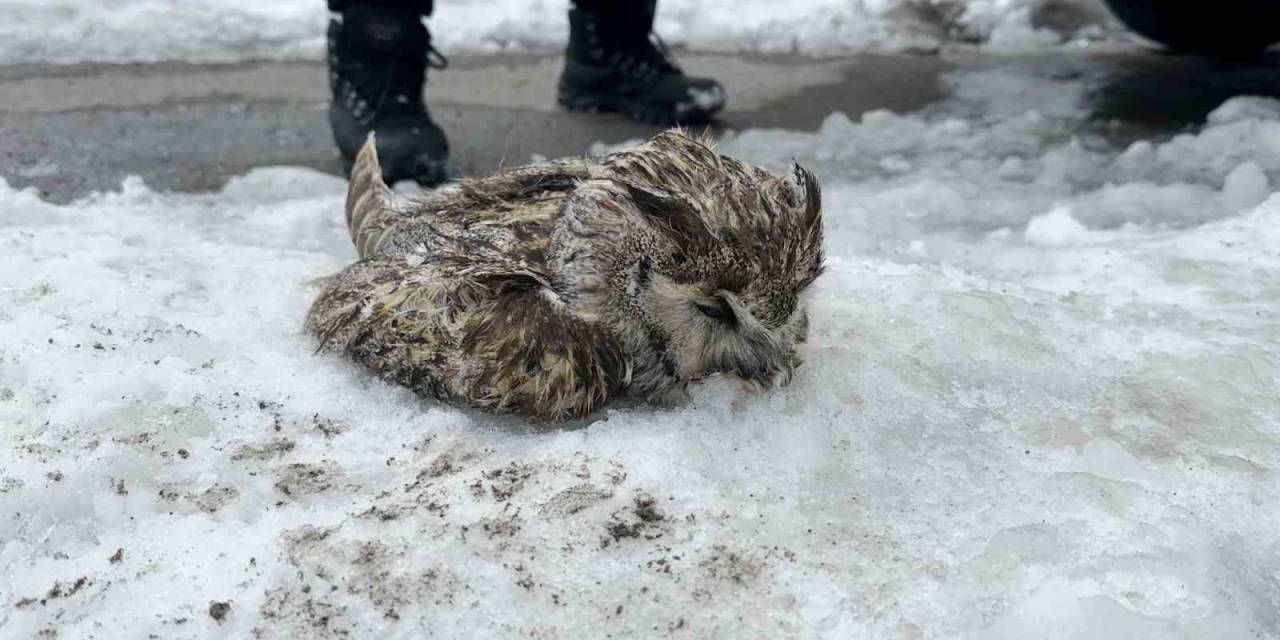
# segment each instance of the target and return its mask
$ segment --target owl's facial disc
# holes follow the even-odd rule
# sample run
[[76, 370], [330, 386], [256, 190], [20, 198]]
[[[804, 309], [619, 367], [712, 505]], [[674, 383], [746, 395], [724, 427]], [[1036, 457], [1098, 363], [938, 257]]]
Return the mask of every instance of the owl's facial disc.
[[[736, 376], [756, 389], [765, 389], [789, 382], [796, 362], [795, 346], [802, 338], [791, 320], [776, 328], [762, 322], [743, 299], [733, 292], [718, 290], [709, 294], [695, 286], [677, 283], [656, 274], [644, 298], [647, 310], [669, 339], [668, 353], [676, 364], [679, 378], [695, 380], [721, 373]], [[792, 315], [799, 319], [804, 312], [797, 311]]]

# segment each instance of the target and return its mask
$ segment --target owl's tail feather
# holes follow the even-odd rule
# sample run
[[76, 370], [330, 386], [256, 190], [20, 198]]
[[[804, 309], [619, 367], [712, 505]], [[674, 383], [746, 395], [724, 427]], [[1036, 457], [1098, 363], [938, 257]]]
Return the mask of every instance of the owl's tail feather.
[[349, 230], [359, 256], [363, 259], [375, 251], [383, 236], [388, 230], [390, 219], [398, 216], [393, 193], [385, 183], [377, 155], [375, 134], [371, 133], [357, 155], [352, 168], [346, 204], [346, 218]]

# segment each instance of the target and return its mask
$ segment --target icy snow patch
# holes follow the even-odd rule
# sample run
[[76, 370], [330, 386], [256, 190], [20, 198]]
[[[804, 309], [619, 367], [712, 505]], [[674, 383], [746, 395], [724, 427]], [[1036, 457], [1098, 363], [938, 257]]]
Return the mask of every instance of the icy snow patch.
[[[823, 53], [877, 50], [933, 49], [955, 41], [986, 42], [1001, 50], [1021, 50], [1057, 45], [1069, 38], [1097, 38], [1106, 32], [1107, 16], [1097, 0], [796, 0], [783, 4], [770, 0], [662, 0], [657, 28], [671, 43], [707, 50]], [[86, 2], [82, 0], [0, 0], [0, 64], [151, 61], [162, 60], [221, 61], [286, 58], [321, 59], [328, 13], [320, 0], [117, 0], [110, 2]], [[567, 35], [566, 0], [441, 0], [429, 22], [435, 45], [447, 53], [520, 49], [561, 50]], [[1039, 16], [1071, 15], [1070, 24], [1056, 24]]]
[[1074, 218], [1068, 207], [1059, 207], [1046, 214], [1032, 218], [1028, 223], [1024, 235], [1027, 242], [1038, 245], [1047, 246], [1059, 246], [1087, 242], [1090, 238], [1090, 230]]
[[1269, 179], [1256, 162], [1246, 161], [1237, 166], [1224, 178], [1223, 193], [1223, 198], [1228, 207], [1238, 210], [1246, 210], [1261, 203], [1270, 193], [1270, 186]]
[[[822, 174], [831, 267], [813, 291], [809, 361], [789, 388], [755, 396], [722, 379], [698, 387], [689, 407], [620, 407], [558, 431], [448, 408], [374, 379], [342, 359], [318, 356], [299, 326], [321, 278], [353, 259], [341, 222], [342, 182], [303, 169], [260, 169], [209, 195], [161, 194], [131, 179], [120, 190], [61, 207], [0, 184], [0, 514], [0, 636], [27, 637], [49, 628], [68, 637], [247, 637], [539, 637], [1104, 638], [1254, 638], [1279, 636], [1280, 501], [1280, 194], [1240, 211], [1280, 176], [1280, 111], [1253, 110], [1191, 134], [1123, 149], [1085, 148], [1060, 119], [1037, 113], [989, 119], [948, 114], [833, 116], [816, 135], [749, 130], [723, 143], [724, 151], [782, 168], [793, 155]], [[1098, 241], [1042, 246], [1012, 229], [1098, 233]]]

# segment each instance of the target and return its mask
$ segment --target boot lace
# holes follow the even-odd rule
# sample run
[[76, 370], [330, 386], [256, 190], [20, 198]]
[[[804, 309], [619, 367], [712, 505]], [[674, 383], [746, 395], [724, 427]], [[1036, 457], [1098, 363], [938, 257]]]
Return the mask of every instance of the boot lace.
[[403, 50], [392, 56], [386, 65], [378, 66], [359, 61], [345, 63], [335, 62], [333, 66], [336, 78], [341, 81], [340, 92], [345, 106], [360, 124], [368, 126], [382, 114], [398, 112], [415, 113], [421, 109], [421, 96], [407, 96], [406, 88], [420, 92], [425, 68], [441, 70], [448, 68], [449, 60], [428, 42], [420, 51]]
[[625, 75], [644, 80], [652, 80], [661, 76], [681, 71], [674, 61], [668, 46], [656, 32], [651, 32], [645, 40], [636, 48], [630, 51], [618, 51], [613, 53], [609, 62]]

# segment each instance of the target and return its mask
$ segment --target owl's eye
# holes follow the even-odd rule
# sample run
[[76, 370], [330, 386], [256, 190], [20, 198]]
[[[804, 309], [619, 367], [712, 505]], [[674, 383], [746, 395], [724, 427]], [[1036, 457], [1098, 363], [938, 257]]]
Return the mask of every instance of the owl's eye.
[[720, 297], [716, 297], [711, 299], [694, 303], [698, 310], [707, 317], [732, 327], [737, 325], [737, 317], [732, 308], [727, 301]]

